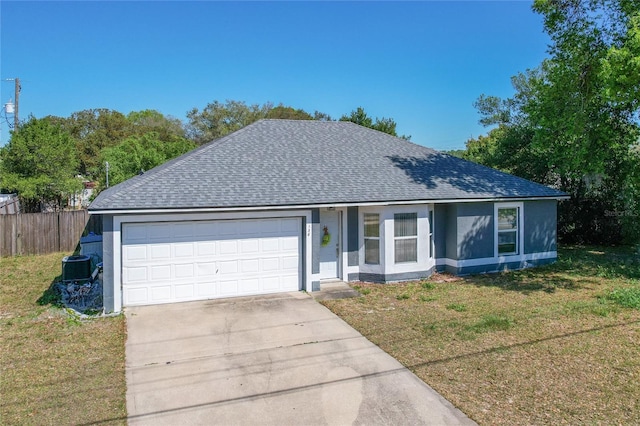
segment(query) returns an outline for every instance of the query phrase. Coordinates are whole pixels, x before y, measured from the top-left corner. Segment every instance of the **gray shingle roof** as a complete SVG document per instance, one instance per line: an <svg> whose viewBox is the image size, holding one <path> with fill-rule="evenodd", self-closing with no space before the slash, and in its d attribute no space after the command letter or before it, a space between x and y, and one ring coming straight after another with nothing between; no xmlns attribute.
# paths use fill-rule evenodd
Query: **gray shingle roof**
<svg viewBox="0 0 640 426"><path fill-rule="evenodd" d="M107 210L250 207L379 202L425 200L561 197L566 194L545 186L447 155L401 139L348 122L330 122L287 120L261 120L229 135L205 145L171 161L102 192L90 206L90 210Z"/></svg>

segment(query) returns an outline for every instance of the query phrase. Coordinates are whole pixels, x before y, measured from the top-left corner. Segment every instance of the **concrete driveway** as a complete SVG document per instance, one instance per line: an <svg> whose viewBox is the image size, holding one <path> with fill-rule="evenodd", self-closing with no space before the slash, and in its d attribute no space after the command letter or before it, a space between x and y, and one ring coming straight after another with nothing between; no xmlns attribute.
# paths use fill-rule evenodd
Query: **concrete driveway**
<svg viewBox="0 0 640 426"><path fill-rule="evenodd" d="M395 360L305 293L298 292L278 295L126 308L128 335L126 350L127 402L129 424L169 425L220 424L274 425L419 424L476 424Z"/></svg>

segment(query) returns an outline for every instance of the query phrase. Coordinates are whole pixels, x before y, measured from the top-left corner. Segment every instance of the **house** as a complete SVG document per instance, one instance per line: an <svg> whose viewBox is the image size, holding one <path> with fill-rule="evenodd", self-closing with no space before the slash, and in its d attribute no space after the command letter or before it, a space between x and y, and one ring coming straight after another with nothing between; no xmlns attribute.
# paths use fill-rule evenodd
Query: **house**
<svg viewBox="0 0 640 426"><path fill-rule="evenodd" d="M20 204L19 197L15 194L4 194L0 193L0 214L15 214L20 213L21 207L20 209Z"/></svg>
<svg viewBox="0 0 640 426"><path fill-rule="evenodd" d="M122 306L153 304L301 290L318 291L324 280L389 282L427 277L434 271L468 274L521 268L553 262L556 258L556 203L567 195L559 191L348 122L261 120L102 192L90 206L89 213L103 215L104 304L107 311L120 311Z"/></svg>
<svg viewBox="0 0 640 426"><path fill-rule="evenodd" d="M91 198L92 197L96 187L96 182L89 181L85 179L80 175L76 175L77 178L82 181L83 189L70 195L68 199L68 207L79 209L80 208L85 208L89 206Z"/></svg>

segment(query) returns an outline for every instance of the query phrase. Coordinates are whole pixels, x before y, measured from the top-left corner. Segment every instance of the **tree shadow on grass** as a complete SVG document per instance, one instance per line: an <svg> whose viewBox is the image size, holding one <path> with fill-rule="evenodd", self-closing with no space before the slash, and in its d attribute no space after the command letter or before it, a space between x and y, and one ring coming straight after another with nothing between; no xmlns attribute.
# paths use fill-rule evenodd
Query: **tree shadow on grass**
<svg viewBox="0 0 640 426"><path fill-rule="evenodd" d="M610 247L598 246L568 246L559 249L559 259L556 265L556 269L565 273L602 278L640 279L640 254L634 251L633 247L627 246Z"/></svg>
<svg viewBox="0 0 640 426"><path fill-rule="evenodd" d="M36 301L37 305L44 306L48 305L63 308L62 296L60 291L58 285L62 280L62 275L57 275L51 282L49 286Z"/></svg>
<svg viewBox="0 0 640 426"><path fill-rule="evenodd" d="M640 279L640 259L631 247L592 247L570 246L559 249L558 259L555 263L529 269L488 274L474 275L466 277L467 282L477 286L497 287L507 291L516 291L525 294L540 291L552 293L557 289L577 290L587 285L601 285L603 279L628 279L635 280Z"/></svg>
<svg viewBox="0 0 640 426"><path fill-rule="evenodd" d="M513 291L525 294L542 291L549 293L553 293L557 289L578 290L580 286L577 280L573 280L555 273L554 265L547 265L534 268L516 271L505 271L496 273L476 275L465 277L465 280L469 283L477 286L490 287L496 287L506 291Z"/></svg>

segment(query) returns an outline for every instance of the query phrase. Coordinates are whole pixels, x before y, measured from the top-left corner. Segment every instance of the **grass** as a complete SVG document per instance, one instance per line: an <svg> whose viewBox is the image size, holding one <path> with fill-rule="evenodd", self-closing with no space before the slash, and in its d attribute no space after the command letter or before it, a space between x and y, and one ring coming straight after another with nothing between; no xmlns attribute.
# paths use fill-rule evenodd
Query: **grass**
<svg viewBox="0 0 640 426"><path fill-rule="evenodd" d="M60 278L62 253L48 255L0 258L0 424L126 424L124 357L125 321L123 316L82 320L58 306L58 299L51 285Z"/></svg>
<svg viewBox="0 0 640 426"><path fill-rule="evenodd" d="M519 271L460 278L438 274L425 281L383 285L360 283L361 298L323 301L325 305L406 366L474 420L483 425L522 424L639 424L640 376L640 257L630 248L570 247L559 250L559 261L552 265Z"/></svg>
<svg viewBox="0 0 640 426"><path fill-rule="evenodd" d="M640 287L633 287L631 288L617 288L611 291L606 297L609 300L611 300L624 307L640 309Z"/></svg>

